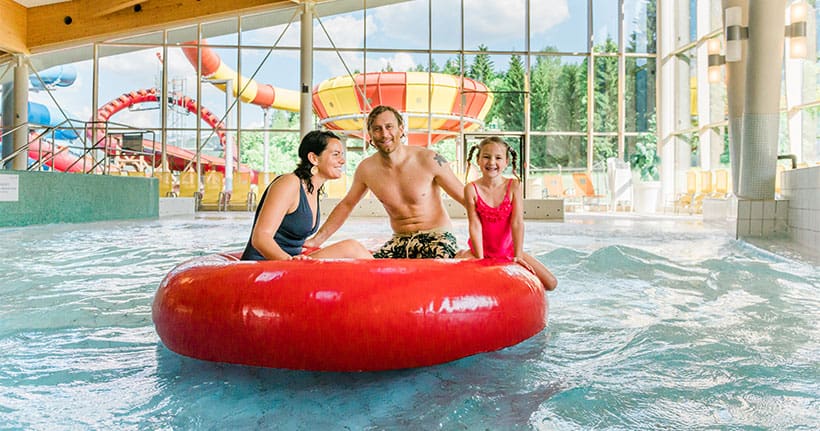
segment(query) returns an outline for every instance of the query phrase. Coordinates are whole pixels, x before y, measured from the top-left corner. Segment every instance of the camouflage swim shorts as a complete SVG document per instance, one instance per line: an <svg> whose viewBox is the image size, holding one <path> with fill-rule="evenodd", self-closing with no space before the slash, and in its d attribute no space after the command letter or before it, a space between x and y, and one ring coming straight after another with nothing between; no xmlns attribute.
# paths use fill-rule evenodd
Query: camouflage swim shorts
<svg viewBox="0 0 820 431"><path fill-rule="evenodd" d="M433 230L435 231L422 231L410 234L394 234L392 238L383 245L373 256L376 258L453 258L457 250L457 244L455 236L450 232Z"/></svg>

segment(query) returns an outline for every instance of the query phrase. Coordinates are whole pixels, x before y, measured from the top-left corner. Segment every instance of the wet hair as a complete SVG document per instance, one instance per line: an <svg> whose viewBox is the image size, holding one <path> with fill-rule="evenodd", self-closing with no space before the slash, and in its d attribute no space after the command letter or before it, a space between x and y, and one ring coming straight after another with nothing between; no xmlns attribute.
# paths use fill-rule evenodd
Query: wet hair
<svg viewBox="0 0 820 431"><path fill-rule="evenodd" d="M491 136L483 139L480 143L471 147L466 158L466 164L465 181L468 175L471 165L470 161L475 153L475 157L476 165L478 162L478 158L482 149L487 145L492 144L502 145L506 150L506 158L511 161L512 172L516 179L520 180L517 167L517 155L516 151L512 149L508 143L499 137L495 136Z"/></svg>
<svg viewBox="0 0 820 431"><path fill-rule="evenodd" d="M367 130L370 131L373 122L374 122L376 117L383 113L388 111L393 113L397 120L398 126L404 127L404 123L403 118L400 112L394 108L390 106L386 105L378 105L372 109L367 118Z"/></svg>
<svg viewBox="0 0 820 431"><path fill-rule="evenodd" d="M299 179L305 183L308 193L312 193L313 189L311 169L313 166L308 157L311 152L319 156L326 149L330 139L341 140L335 133L328 131L322 131L316 130L308 133L303 137L298 150L299 162L296 168L293 172Z"/></svg>

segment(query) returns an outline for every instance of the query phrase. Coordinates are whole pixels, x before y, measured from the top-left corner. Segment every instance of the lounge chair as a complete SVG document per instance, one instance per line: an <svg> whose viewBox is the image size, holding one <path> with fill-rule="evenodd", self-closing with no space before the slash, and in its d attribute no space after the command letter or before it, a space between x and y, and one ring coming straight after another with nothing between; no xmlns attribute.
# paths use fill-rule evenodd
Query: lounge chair
<svg viewBox="0 0 820 431"><path fill-rule="evenodd" d="M177 195L173 190L173 176L171 172L167 171L154 171L154 177L158 178L159 184L159 197L174 197Z"/></svg>
<svg viewBox="0 0 820 431"><path fill-rule="evenodd" d="M729 172L725 169L718 169L714 171L714 189L712 193L711 197L717 199L724 199L728 197L729 191Z"/></svg>
<svg viewBox="0 0 820 431"><path fill-rule="evenodd" d="M178 195L181 197L197 197L199 190L199 180L196 172L191 170L180 173L179 180L179 191Z"/></svg>
<svg viewBox="0 0 820 431"><path fill-rule="evenodd" d="M699 193L698 184L698 179L697 170L691 169L686 172L686 191L676 197L674 204L675 212L678 212L679 209L688 209L691 215L692 209L692 204L696 195Z"/></svg>
<svg viewBox="0 0 820 431"><path fill-rule="evenodd" d="M337 179L330 180L325 183L325 191L328 198L340 198L344 197L347 191L347 176L345 175Z"/></svg>
<svg viewBox="0 0 820 431"><path fill-rule="evenodd" d="M228 198L227 209L245 211L253 211L256 207L256 194L251 188L251 179L250 172L234 172L233 181L233 189Z"/></svg>
<svg viewBox="0 0 820 431"><path fill-rule="evenodd" d="M700 171L700 190L694 197L691 206L691 212L698 213L702 213L703 199L711 196L713 192L713 179L711 171Z"/></svg>
<svg viewBox="0 0 820 431"><path fill-rule="evenodd" d="M628 207L631 210L633 206L633 200L634 196L633 187L633 173L629 163L616 157L606 159L607 169L607 176L609 191L609 211L616 211L620 208Z"/></svg>
<svg viewBox="0 0 820 431"><path fill-rule="evenodd" d="M600 199L605 197L605 195L601 195L596 193L589 174L586 172L576 172L572 174L574 184L576 187L576 196L581 196L582 204L585 208L589 200L596 200L596 205L600 205Z"/></svg>
<svg viewBox="0 0 820 431"><path fill-rule="evenodd" d="M264 193L267 187L279 174L272 172L260 172L257 177L257 188L260 193Z"/></svg>
<svg viewBox="0 0 820 431"><path fill-rule="evenodd" d="M561 174L544 174L543 179L544 186L546 190L547 197L556 198L563 198L568 196L568 190L564 187L563 178Z"/></svg>
<svg viewBox="0 0 820 431"><path fill-rule="evenodd" d="M214 210L221 211L226 209L226 199L223 191L224 185L224 177L222 173L217 171L208 171L205 176L204 190L202 194L197 194L198 198L196 207L198 211L205 210Z"/></svg>

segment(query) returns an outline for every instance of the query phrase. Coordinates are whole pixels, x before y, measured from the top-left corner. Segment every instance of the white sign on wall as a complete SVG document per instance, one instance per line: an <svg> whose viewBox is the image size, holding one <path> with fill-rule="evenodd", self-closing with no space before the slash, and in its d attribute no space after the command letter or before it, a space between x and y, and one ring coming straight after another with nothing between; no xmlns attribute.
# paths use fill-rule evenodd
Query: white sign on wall
<svg viewBox="0 0 820 431"><path fill-rule="evenodd" d="M19 199L19 175L4 175L0 175L0 202L17 202Z"/></svg>

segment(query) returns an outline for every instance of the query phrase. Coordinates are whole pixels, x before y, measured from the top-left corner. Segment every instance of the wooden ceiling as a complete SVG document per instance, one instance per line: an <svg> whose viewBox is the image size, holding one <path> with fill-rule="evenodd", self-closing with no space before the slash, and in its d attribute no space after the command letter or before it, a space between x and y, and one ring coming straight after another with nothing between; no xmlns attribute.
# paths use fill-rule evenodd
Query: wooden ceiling
<svg viewBox="0 0 820 431"><path fill-rule="evenodd" d="M298 5L302 0L119 0L108 2L97 0L70 0L66 1L46 0L0 0L3 23L0 27L0 55L11 53L33 54L117 37L143 33L173 26L194 23L207 19L236 16L256 11L267 11Z"/></svg>

